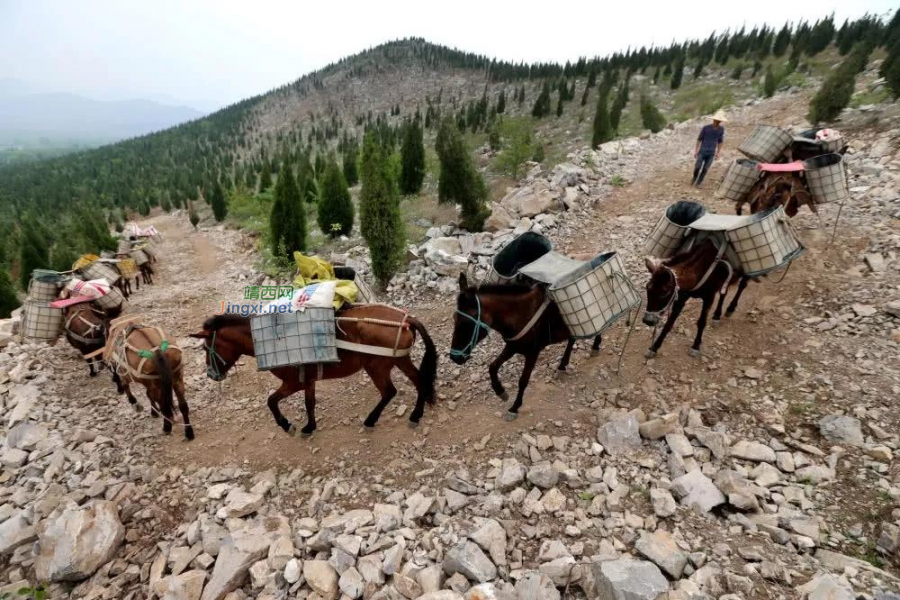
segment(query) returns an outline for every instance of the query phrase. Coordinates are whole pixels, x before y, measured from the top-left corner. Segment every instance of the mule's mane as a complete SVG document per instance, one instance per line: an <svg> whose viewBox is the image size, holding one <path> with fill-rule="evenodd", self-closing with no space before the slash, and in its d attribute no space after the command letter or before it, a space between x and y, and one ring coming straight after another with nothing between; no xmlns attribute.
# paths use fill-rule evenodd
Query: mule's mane
<svg viewBox="0 0 900 600"><path fill-rule="evenodd" d="M232 326L244 325L249 322L249 318L238 314L232 314L227 313L220 315L216 315L207 319L203 325L203 329L209 331L216 331L223 327Z"/></svg>

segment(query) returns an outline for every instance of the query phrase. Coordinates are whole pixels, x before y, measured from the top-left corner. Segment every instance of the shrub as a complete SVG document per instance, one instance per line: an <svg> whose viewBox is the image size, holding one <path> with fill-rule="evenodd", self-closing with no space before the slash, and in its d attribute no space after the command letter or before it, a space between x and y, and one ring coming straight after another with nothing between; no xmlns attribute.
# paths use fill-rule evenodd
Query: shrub
<svg viewBox="0 0 900 600"><path fill-rule="evenodd" d="M844 108L848 106L853 95L857 73L865 68L871 48L870 44L866 42L860 42L854 49L849 56L824 82L810 103L809 121L815 124L836 119Z"/></svg>
<svg viewBox="0 0 900 600"><path fill-rule="evenodd" d="M771 98L774 94L776 90L777 85L777 81L770 64L767 68L766 73L764 79L764 93L767 98Z"/></svg>
<svg viewBox="0 0 900 600"><path fill-rule="evenodd" d="M190 205L189 212L189 219L192 226L196 229L199 222L200 218L193 205Z"/></svg>
<svg viewBox="0 0 900 600"><path fill-rule="evenodd" d="M213 186L212 194L210 199L210 203L214 217L217 222L221 222L227 215L228 210L227 205L222 188L218 181L216 181Z"/></svg>
<svg viewBox="0 0 900 600"><path fill-rule="evenodd" d="M505 146L498 157L496 162L499 169L507 173L514 179L518 179L520 166L533 155L532 142L532 129L531 124L527 119L507 119L502 125L505 141Z"/></svg>
<svg viewBox="0 0 900 600"><path fill-rule="evenodd" d="M0 267L0 318L9 318L11 314L20 304L12 281L8 273Z"/></svg>
<svg viewBox="0 0 900 600"><path fill-rule="evenodd" d="M661 131L666 125L666 119L654 104L648 94L644 94L641 99L640 108L643 126L654 133Z"/></svg>
<svg viewBox="0 0 900 600"><path fill-rule="evenodd" d="M334 237L349 234L352 230L354 214L354 209L346 180L336 162L332 158L325 169L317 209L317 219L320 230L325 234Z"/></svg>

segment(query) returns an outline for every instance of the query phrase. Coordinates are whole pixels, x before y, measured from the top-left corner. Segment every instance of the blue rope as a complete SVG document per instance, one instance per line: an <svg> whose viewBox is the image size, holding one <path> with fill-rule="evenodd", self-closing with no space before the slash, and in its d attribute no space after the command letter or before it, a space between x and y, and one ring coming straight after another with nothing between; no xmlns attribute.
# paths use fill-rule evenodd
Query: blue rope
<svg viewBox="0 0 900 600"><path fill-rule="evenodd" d="M486 323L481 320L481 305L479 297L475 294L477 309L477 316L475 317L458 309L456 312L461 315L474 322L475 326L473 329L472 337L468 344L461 350L457 350L451 347L450 352L450 356L456 356L468 358L472 351L478 343L479 332L483 327L489 334L490 328Z"/></svg>
<svg viewBox="0 0 900 600"><path fill-rule="evenodd" d="M219 381L221 378L221 373L219 369L218 362L221 362L223 366L227 363L215 350L215 345L216 331L214 331L212 336L211 343L206 344L210 360L207 369L207 375L212 379Z"/></svg>

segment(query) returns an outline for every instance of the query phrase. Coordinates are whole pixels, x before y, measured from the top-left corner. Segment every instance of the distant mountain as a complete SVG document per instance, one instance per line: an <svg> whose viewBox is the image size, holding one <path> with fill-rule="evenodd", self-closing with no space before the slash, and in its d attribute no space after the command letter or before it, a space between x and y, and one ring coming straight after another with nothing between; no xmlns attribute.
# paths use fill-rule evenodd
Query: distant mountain
<svg viewBox="0 0 900 600"><path fill-rule="evenodd" d="M202 117L204 113L190 107L169 105L149 100L141 99L122 101L100 101L66 93L32 92L27 85L15 80L2 80L11 85L0 85L0 135L0 144L11 144L28 137L63 138L77 138L111 140L133 137L168 128L184 122Z"/></svg>

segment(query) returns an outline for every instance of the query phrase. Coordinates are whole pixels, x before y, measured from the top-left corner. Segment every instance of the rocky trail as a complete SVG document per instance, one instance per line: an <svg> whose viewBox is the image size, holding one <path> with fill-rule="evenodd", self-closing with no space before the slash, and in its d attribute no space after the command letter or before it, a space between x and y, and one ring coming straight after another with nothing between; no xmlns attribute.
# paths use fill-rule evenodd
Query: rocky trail
<svg viewBox="0 0 900 600"><path fill-rule="evenodd" d="M277 428L264 402L278 381L244 358L220 385L206 378L203 352L189 336L226 301L241 301L244 285L259 284L252 245L240 232L217 226L193 231L186 220L161 215L148 220L162 232L155 286L142 287L126 310L164 328L184 351L187 395L197 439L163 435L160 420L131 410L104 373L92 379L79 355L62 340L54 346L10 342L0 352L0 484L0 594L48 581L50 598L203 600L352 598L428 600L646 599L879 598L900 598L900 352L900 119L890 107L847 113L840 129L852 141L848 162L854 199L842 209L836 240L830 241L838 206L822 206L821 220L804 208L793 222L809 250L778 284L780 273L749 286L735 315L707 329L701 358L687 356L699 308L690 303L656 359L643 358L653 332L638 321L629 338L624 322L604 333L602 354L591 359L586 343L579 341L567 376L555 374L561 345L542 354L517 422L503 421L504 406L490 391L486 366L501 346L493 334L462 368L446 359L453 323L456 256L437 249L457 246L474 273L482 276L493 252L516 233L532 229L550 235L558 251L575 255L617 249L638 289L647 281L640 244L667 204L691 198L720 213L734 209L712 195L740 140L760 121L801 130L808 99L802 94L781 95L729 111L727 150L699 191L688 186L696 120L653 135L579 150L547 174L537 168L500 203L493 233L473 236L438 227L407 274L394 279L388 300L409 309L429 328L441 352L437 401L415 431L406 427L415 394L399 372L393 377L400 391L373 432L364 432L362 421L379 397L365 374L317 385L319 429L311 439L291 438ZM303 423L302 398L282 401L287 418ZM500 373L512 391L522 362L514 358Z"/></svg>

